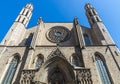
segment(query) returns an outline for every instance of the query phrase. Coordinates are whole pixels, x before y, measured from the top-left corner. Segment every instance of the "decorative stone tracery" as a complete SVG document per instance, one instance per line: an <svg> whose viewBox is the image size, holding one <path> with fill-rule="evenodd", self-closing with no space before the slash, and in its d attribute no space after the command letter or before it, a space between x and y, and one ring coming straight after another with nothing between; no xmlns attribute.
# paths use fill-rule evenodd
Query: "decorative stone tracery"
<svg viewBox="0 0 120 84"><path fill-rule="evenodd" d="M56 27L52 27L46 34L47 39L52 42L54 43L58 43L63 42L69 39L70 37L70 31L66 28L62 26L54 26Z"/></svg>
<svg viewBox="0 0 120 84"><path fill-rule="evenodd" d="M59 49L58 47L57 49L56 49L52 52L51 53L48 57L48 59L50 59L57 56L62 58L66 60L66 58L65 57Z"/></svg>
<svg viewBox="0 0 120 84"><path fill-rule="evenodd" d="M76 84L94 84L92 82L90 69L77 69L76 71L78 83Z"/></svg>
<svg viewBox="0 0 120 84"><path fill-rule="evenodd" d="M29 84L33 83L33 79L35 75L35 70L23 70L21 78L20 84Z"/></svg>

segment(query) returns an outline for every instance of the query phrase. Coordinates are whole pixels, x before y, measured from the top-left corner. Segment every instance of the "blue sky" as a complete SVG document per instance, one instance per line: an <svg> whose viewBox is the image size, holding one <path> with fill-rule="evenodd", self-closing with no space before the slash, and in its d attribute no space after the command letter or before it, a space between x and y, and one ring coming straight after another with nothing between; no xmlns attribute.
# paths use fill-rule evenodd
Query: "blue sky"
<svg viewBox="0 0 120 84"><path fill-rule="evenodd" d="M74 17L78 17L79 19L80 24L86 26L90 27L89 26L87 19L85 15L84 5L87 3L91 3L97 11L101 18L107 28L107 29L112 37L116 44L119 48L120 50L120 10L119 8L120 4L120 0L1 0L0 5L0 41L1 41L7 32L8 30L11 26L19 13L24 6L29 2L31 2L34 6L33 15L30 22L28 26L28 28L36 25L39 17L42 17L45 23L46 22L72 22Z"/></svg>

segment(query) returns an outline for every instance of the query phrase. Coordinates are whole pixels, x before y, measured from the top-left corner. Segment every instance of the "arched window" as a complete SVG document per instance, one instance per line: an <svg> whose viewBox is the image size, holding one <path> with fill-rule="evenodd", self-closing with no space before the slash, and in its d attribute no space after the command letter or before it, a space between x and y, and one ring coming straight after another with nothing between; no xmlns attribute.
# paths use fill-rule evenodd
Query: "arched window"
<svg viewBox="0 0 120 84"><path fill-rule="evenodd" d="M35 67L36 69L40 68L43 62L43 54L42 56L41 54L36 57Z"/></svg>
<svg viewBox="0 0 120 84"><path fill-rule="evenodd" d="M101 56L99 54L95 53L95 57L97 68L98 69L101 80L102 84L111 84L111 82L108 75L105 65L102 59L101 60Z"/></svg>
<svg viewBox="0 0 120 84"><path fill-rule="evenodd" d="M88 35L86 34L82 35L84 36L85 45L91 45L90 39Z"/></svg>
<svg viewBox="0 0 120 84"><path fill-rule="evenodd" d="M25 16L27 16L29 12L30 11L27 11Z"/></svg>
<svg viewBox="0 0 120 84"><path fill-rule="evenodd" d="M26 40L25 44L26 46L30 46L33 36L33 33L31 33Z"/></svg>
<svg viewBox="0 0 120 84"><path fill-rule="evenodd" d="M72 64L75 66L79 66L79 61L78 57L74 54L72 56Z"/></svg>
<svg viewBox="0 0 120 84"><path fill-rule="evenodd" d="M89 14L90 18L92 15L91 11L87 13Z"/></svg>
<svg viewBox="0 0 120 84"><path fill-rule="evenodd" d="M11 84L12 80L14 76L15 72L16 71L19 60L19 57L18 56L14 56L14 57L10 62L9 64L8 62L8 66L7 71L3 79L2 84Z"/></svg>
<svg viewBox="0 0 120 84"><path fill-rule="evenodd" d="M22 22L24 25L25 18L23 18Z"/></svg>
<svg viewBox="0 0 120 84"><path fill-rule="evenodd" d="M20 15L17 21L19 22L21 18L21 17Z"/></svg>

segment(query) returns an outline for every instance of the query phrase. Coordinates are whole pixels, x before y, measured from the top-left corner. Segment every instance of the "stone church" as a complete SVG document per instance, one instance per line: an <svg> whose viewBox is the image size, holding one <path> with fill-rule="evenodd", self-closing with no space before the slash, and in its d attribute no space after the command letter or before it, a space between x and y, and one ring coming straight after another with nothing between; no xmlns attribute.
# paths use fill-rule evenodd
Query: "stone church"
<svg viewBox="0 0 120 84"><path fill-rule="evenodd" d="M113 41L102 21L99 16L94 7L92 7L88 2L85 6L86 15L88 19L89 25L90 23L90 28L83 26L79 23L77 18L74 18L73 22L44 22L41 17L38 20L37 25L27 29L27 25L32 15L33 5L29 2L21 11L17 18L2 41L0 45L0 84L120 84L120 53L116 45Z"/></svg>

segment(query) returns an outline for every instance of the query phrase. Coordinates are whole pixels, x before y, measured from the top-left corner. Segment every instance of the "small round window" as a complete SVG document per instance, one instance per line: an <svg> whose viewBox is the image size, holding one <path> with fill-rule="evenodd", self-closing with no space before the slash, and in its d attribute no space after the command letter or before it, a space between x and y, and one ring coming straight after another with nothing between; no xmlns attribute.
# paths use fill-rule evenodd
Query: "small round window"
<svg viewBox="0 0 120 84"><path fill-rule="evenodd" d="M63 35L62 34L61 32L55 32L55 36L59 37Z"/></svg>

